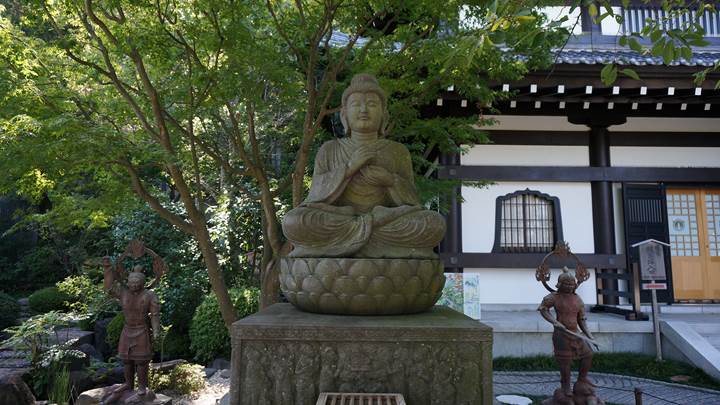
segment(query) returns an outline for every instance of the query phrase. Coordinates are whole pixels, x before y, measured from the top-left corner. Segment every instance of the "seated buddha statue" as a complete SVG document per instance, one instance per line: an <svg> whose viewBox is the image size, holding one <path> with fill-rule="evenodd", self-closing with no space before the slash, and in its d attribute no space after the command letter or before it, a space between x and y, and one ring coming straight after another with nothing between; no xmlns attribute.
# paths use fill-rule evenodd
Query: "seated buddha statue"
<svg viewBox="0 0 720 405"><path fill-rule="evenodd" d="M421 207L416 191L410 153L404 145L384 138L388 119L386 95L372 75L360 74L354 76L349 87L342 93L341 118L347 136L324 143L317 153L309 194L301 204L287 213L281 222L284 235L295 245L290 257L405 258L428 259L438 258L433 251L445 234L445 219L438 213Z"/></svg>

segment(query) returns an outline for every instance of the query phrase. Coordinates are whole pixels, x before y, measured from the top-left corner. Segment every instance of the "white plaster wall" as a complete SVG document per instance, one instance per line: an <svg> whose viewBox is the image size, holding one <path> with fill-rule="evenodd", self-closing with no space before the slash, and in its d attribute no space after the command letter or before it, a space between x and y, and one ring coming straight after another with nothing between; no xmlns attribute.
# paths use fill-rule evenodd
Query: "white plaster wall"
<svg viewBox="0 0 720 405"><path fill-rule="evenodd" d="M610 148L611 166L642 167L720 167L720 148L716 147L623 147L615 146Z"/></svg>
<svg viewBox="0 0 720 405"><path fill-rule="evenodd" d="M532 304L539 305L542 299L549 292L535 278L535 269L481 269L465 268L464 273L475 273L479 275L479 298L481 304ZM595 278L594 269L590 269L590 278L578 288L577 293L583 300L585 304L592 305L597 303ZM554 289L560 270L552 270L550 285Z"/></svg>
<svg viewBox="0 0 720 405"><path fill-rule="evenodd" d="M560 24L561 26L570 30L572 34L577 35L582 34L582 26L580 23L580 8L576 7L571 12L572 6L549 6L545 7L542 7L538 10L548 18L548 21L555 21L559 20L563 17L567 16L567 20Z"/></svg>
<svg viewBox="0 0 720 405"><path fill-rule="evenodd" d="M462 187L462 195L465 200L462 206L462 230L463 252L490 253L494 244L495 226L495 213L497 197L528 188L559 198L563 231L563 237L569 244L574 253L594 253L591 188L589 183L531 182L499 182L482 189L467 187Z"/></svg>
<svg viewBox="0 0 720 405"><path fill-rule="evenodd" d="M602 35L616 36L622 34L622 26L618 23L616 19L612 17L605 17L601 22L601 31ZM622 9L619 7L612 7L612 11L617 15L622 15ZM605 10L603 6L601 13L605 13Z"/></svg>
<svg viewBox="0 0 720 405"><path fill-rule="evenodd" d="M488 119L492 119L496 121L493 125L481 127L482 129L497 130L513 130L558 131L585 131L589 130L587 126L574 124L569 123L566 117L552 116L533 116L511 115L504 116L500 115L486 115L482 117Z"/></svg>
<svg viewBox="0 0 720 405"><path fill-rule="evenodd" d="M587 146L557 146L535 145L506 145L484 144L470 147L466 154L461 155L461 165L517 166L589 166L589 154Z"/></svg>

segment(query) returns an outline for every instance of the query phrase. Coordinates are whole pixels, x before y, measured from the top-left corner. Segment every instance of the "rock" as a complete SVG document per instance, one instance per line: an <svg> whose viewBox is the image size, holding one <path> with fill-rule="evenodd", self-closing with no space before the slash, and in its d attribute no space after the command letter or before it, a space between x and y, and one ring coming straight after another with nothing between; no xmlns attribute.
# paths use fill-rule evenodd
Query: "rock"
<svg viewBox="0 0 720 405"><path fill-rule="evenodd" d="M532 399L523 396L513 395L500 395L496 397L496 400L502 404L517 405L527 405L532 404Z"/></svg>
<svg viewBox="0 0 720 405"><path fill-rule="evenodd" d="M98 352L105 358L111 355L115 348L111 348L105 341L107 334L107 327L110 322L113 318L107 318L96 321L94 328L94 346Z"/></svg>
<svg viewBox="0 0 720 405"><path fill-rule="evenodd" d="M179 365L188 363L183 359L177 359L169 361L157 363L151 363L150 366L155 371L163 373L167 373L171 371Z"/></svg>
<svg viewBox="0 0 720 405"><path fill-rule="evenodd" d="M0 404L27 405L35 405L35 399L29 388L18 374L8 374L6 375L0 376Z"/></svg>
<svg viewBox="0 0 720 405"><path fill-rule="evenodd" d="M208 367L204 368L204 371L206 378L209 378L217 372L217 369Z"/></svg>
<svg viewBox="0 0 720 405"><path fill-rule="evenodd" d="M74 392L82 392L96 387L98 382L98 381L93 379L89 372L83 370L78 371L73 371L69 372L69 379L71 387L73 387Z"/></svg>
<svg viewBox="0 0 720 405"><path fill-rule="evenodd" d="M216 370L230 369L231 367L231 363L227 359L221 358L217 358L208 366L211 368L218 369Z"/></svg>
<svg viewBox="0 0 720 405"><path fill-rule="evenodd" d="M29 298L25 297L26 298L21 298L17 300L18 304L22 307L29 307Z"/></svg>
<svg viewBox="0 0 720 405"><path fill-rule="evenodd" d="M118 405L172 405L172 398L169 397L162 394L153 393L146 396L143 400L139 400L137 395L127 391L119 401L114 403ZM102 398L107 394L118 387L118 385L113 385L94 389L81 393L75 401L75 405L99 405Z"/></svg>
<svg viewBox="0 0 720 405"><path fill-rule="evenodd" d="M231 370L229 369L225 369L220 371L220 375L222 378L229 379L231 376Z"/></svg>
<svg viewBox="0 0 720 405"><path fill-rule="evenodd" d="M92 345L88 343L82 343L77 349L84 353L89 357L87 358L94 358L100 361L103 361L103 358L101 354L96 350L95 346Z"/></svg>
<svg viewBox="0 0 720 405"><path fill-rule="evenodd" d="M124 383L125 379L124 374L124 367L119 366L113 368L106 376L106 382L109 384L119 384Z"/></svg>
<svg viewBox="0 0 720 405"><path fill-rule="evenodd" d="M220 399L219 404L220 405L230 405L230 395L231 394L227 393Z"/></svg>
<svg viewBox="0 0 720 405"><path fill-rule="evenodd" d="M68 355L66 359L69 363L69 371L79 371L84 369L90 365L90 357L86 355L79 357L72 356Z"/></svg>

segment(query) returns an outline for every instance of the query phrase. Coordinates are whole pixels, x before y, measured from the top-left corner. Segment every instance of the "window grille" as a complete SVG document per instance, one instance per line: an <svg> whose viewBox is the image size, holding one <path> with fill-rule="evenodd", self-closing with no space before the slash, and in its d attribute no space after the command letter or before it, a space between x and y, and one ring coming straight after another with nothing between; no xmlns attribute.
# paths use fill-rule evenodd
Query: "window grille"
<svg viewBox="0 0 720 405"><path fill-rule="evenodd" d="M494 252L518 253L527 252L548 252L552 250L556 242L562 240L559 204L558 198L527 189L499 197L497 201L496 226L496 234Z"/></svg>

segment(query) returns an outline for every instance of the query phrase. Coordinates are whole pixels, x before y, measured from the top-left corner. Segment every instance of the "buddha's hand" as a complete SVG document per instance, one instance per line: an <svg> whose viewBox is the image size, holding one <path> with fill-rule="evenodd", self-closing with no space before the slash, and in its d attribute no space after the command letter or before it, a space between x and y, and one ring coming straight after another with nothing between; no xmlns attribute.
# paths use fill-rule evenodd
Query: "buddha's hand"
<svg viewBox="0 0 720 405"><path fill-rule="evenodd" d="M361 174L371 185L383 187L389 187L394 185L395 180L395 176L390 172L386 169L380 166L374 165L368 165L360 169Z"/></svg>
<svg viewBox="0 0 720 405"><path fill-rule="evenodd" d="M378 227L386 225L394 220L412 212L419 211L423 208L416 206L404 205L397 207L389 207L377 206L373 208L371 212L372 216L372 222L374 227Z"/></svg>
<svg viewBox="0 0 720 405"><path fill-rule="evenodd" d="M376 151L368 146L360 146L353 154L348 164L348 175L351 176L353 175L364 166L367 165L370 160L376 156Z"/></svg>

